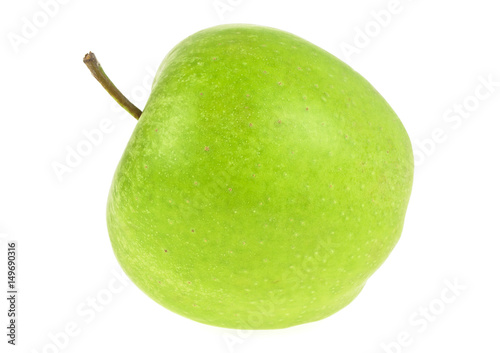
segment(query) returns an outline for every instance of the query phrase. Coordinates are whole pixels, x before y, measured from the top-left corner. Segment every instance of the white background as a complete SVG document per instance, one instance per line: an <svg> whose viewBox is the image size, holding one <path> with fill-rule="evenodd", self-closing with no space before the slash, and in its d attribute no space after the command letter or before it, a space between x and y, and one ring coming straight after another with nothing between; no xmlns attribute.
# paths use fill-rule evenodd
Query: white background
<svg viewBox="0 0 500 353"><path fill-rule="evenodd" d="M401 0L395 8L389 0L363 1L220 0L230 8L221 15L214 7L214 0L185 1L59 0L57 8L42 5L50 0L2 1L0 12L1 25L0 232L4 234L0 260L0 288L6 286L5 239L16 239L19 244L19 345L12 349L6 346L5 328L0 330L0 352L196 352L450 352L498 352L500 240L499 207L500 58L498 4L491 0L458 1ZM354 302L339 313L319 322L277 331L241 332L198 324L161 308L127 280L117 281L115 273L121 273L112 252L105 224L106 197L114 171L136 121L118 108L90 74L81 59L88 50L94 51L110 77L140 108L144 107L154 72L167 52L178 42L200 29L224 23L251 23L271 26L292 32L320 46L350 64L381 92L402 119L414 144L417 165L414 186L403 234L397 247ZM65 163L68 148L75 148L86 139L83 131L96 129L105 118L111 121L112 131L104 135L103 141L59 180L53 169L54 162ZM451 299L444 303L440 294L456 281L455 295L445 292ZM7 325L5 300L1 299L0 327ZM97 298L98 309L90 309L88 299ZM465 106L462 118L449 111ZM62 333L68 326L76 331L71 338ZM480 80L492 80L491 93ZM109 285L117 288L110 298ZM426 319L422 310L430 311Z"/></svg>

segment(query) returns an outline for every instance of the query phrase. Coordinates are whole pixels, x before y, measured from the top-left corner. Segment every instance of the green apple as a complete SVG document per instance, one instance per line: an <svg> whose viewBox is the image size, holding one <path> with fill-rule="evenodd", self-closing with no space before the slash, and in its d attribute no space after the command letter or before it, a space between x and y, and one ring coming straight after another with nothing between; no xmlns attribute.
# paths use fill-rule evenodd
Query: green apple
<svg viewBox="0 0 500 353"><path fill-rule="evenodd" d="M408 136L400 120L382 96L362 77L347 65L324 50L292 34L268 27L236 24L213 27L192 35L173 48L163 61L154 80L151 94L118 166L111 187L107 209L107 223L113 250L124 271L137 286L156 302L176 313L205 324L238 329L278 329L323 319L343 308L359 294L367 280L386 259L401 235L413 178L413 154Z"/></svg>

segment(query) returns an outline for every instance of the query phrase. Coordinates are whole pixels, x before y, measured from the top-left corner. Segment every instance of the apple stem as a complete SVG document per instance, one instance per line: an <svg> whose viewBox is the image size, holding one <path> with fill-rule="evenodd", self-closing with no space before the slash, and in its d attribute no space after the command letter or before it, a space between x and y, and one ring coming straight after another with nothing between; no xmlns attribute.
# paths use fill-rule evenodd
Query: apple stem
<svg viewBox="0 0 500 353"><path fill-rule="evenodd" d="M90 52L84 56L83 61L97 80L104 88L114 99L115 101L135 118L138 120L143 112L139 109L122 94L112 82L105 73L97 59L94 53Z"/></svg>

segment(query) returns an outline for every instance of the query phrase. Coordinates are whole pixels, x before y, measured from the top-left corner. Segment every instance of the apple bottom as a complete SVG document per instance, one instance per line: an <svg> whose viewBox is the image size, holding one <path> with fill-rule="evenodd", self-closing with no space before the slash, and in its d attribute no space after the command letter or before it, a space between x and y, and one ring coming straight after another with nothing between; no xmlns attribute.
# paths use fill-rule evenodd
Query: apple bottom
<svg viewBox="0 0 500 353"><path fill-rule="evenodd" d="M245 300L250 296L243 294L237 297L223 296L214 296L206 292L202 294L207 296L202 300L196 300L188 294L171 294L179 293L177 288L165 289L158 291L151 288L166 287L156 281L148 281L143 278L134 278L130 278L143 292L160 305L177 314L200 323L225 328L251 330L260 330L281 329L321 320L330 316L347 306L357 297L365 285L366 281L356 287L351 284L345 286L337 291L331 293L330 298L323 297L322 304L311 302L314 294L303 297L289 293L306 292L304 283L299 283L291 286L289 292L277 291L271 292L257 300ZM126 265L122 264L127 275Z"/></svg>

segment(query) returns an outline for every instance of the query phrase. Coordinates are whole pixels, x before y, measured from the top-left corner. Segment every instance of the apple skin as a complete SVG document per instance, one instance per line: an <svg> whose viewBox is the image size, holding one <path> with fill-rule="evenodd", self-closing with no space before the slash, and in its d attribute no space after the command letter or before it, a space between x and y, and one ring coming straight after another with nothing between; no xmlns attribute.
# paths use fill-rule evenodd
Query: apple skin
<svg viewBox="0 0 500 353"><path fill-rule="evenodd" d="M137 286L156 302L176 313L205 324L238 329L278 329L323 319L343 308L357 296L367 280L386 259L401 235L413 178L413 155L409 138L401 122L386 101L366 80L344 63L324 50L292 34L268 27L236 24L213 27L192 35L173 48L161 64L153 83L152 92L118 166L112 183L107 206L107 223L113 250L124 271Z"/></svg>

